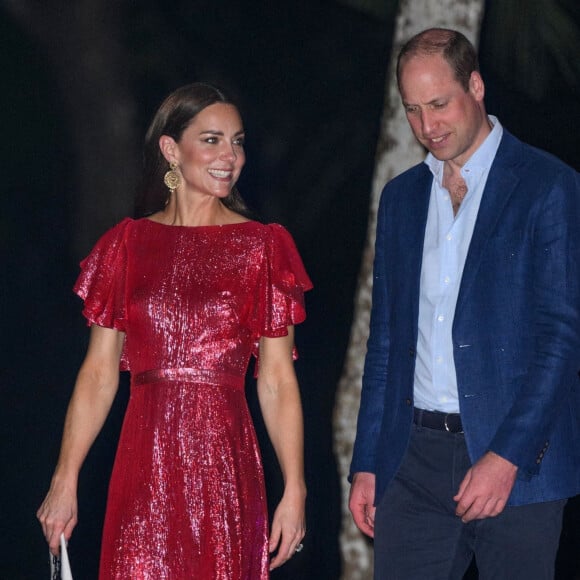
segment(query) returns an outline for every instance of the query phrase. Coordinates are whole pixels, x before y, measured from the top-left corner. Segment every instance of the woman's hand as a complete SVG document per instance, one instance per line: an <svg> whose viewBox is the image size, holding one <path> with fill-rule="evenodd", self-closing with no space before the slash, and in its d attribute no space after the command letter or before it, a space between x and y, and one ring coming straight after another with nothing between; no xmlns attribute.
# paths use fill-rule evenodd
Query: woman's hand
<svg viewBox="0 0 580 580"><path fill-rule="evenodd" d="M63 532L66 540L68 541L77 522L77 499L75 486L61 482L52 481L51 487L46 497L37 512L37 517L40 522L51 553L58 556L60 549L60 537Z"/></svg>
<svg viewBox="0 0 580 580"><path fill-rule="evenodd" d="M304 489L300 492L285 492L274 514L269 543L269 550L271 554L277 550L276 554L272 559L270 565L270 570L279 567L287 561L295 554L297 549L305 535L306 530L305 525L305 499L306 493Z"/></svg>

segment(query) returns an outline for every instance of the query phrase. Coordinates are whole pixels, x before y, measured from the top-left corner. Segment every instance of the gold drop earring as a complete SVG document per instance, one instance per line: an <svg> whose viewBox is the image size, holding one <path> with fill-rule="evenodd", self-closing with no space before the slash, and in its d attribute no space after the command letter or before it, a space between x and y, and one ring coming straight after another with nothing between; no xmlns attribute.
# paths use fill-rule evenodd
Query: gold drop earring
<svg viewBox="0 0 580 580"><path fill-rule="evenodd" d="M170 161L170 169L165 173L164 178L164 183L168 188L171 195L178 187L181 181L180 176L178 170L177 172L178 165L176 161Z"/></svg>

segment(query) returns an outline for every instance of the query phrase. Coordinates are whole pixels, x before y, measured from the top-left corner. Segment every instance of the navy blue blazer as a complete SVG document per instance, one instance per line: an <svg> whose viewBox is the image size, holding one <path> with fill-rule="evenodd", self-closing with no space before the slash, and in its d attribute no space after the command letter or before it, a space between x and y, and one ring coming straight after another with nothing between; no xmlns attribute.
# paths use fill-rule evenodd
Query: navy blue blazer
<svg viewBox="0 0 580 580"><path fill-rule="evenodd" d="M554 157L521 142L505 131L487 180L464 269L452 329L460 409L469 454L473 463L490 450L519 466L517 480L509 500L511 506L570 497L580 493L580 219L580 174ZM399 467L409 440L412 421L414 372L418 329L419 288L424 237L432 179L429 168L422 162L389 182L382 193L378 214L371 320L351 475L361 471L376 473L376 504Z"/></svg>

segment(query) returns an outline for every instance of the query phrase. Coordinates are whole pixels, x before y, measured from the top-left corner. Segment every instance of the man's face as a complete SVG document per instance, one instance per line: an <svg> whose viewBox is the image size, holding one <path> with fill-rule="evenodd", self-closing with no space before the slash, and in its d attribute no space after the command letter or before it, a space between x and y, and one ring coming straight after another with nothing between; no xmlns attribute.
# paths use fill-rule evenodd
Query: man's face
<svg viewBox="0 0 580 580"><path fill-rule="evenodd" d="M478 72L472 72L467 92L456 79L450 66L440 55L422 55L411 57L403 62L400 73L400 91L407 118L414 134L418 141L439 160L447 161L462 167L491 131L483 105L484 85Z"/></svg>

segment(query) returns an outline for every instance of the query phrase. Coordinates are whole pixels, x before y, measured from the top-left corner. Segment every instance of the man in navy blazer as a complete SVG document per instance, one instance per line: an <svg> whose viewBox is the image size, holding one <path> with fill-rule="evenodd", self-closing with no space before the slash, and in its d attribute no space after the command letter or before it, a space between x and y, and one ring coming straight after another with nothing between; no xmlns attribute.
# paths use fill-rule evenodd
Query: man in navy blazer
<svg viewBox="0 0 580 580"><path fill-rule="evenodd" d="M540 580L552 579L565 501L580 492L580 175L557 159L516 139L484 110L484 86L474 48L460 32L442 29L429 29L410 39L398 55L397 76L403 105L414 135L429 152L426 160L386 184L378 211L372 312L355 446L352 460L350 509L359 528L374 539L375 579L420 580L461 579L474 555L481 579Z"/></svg>

